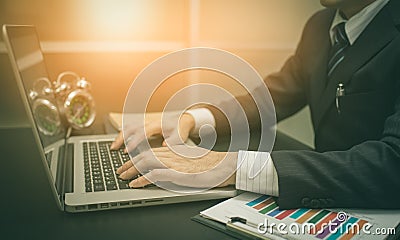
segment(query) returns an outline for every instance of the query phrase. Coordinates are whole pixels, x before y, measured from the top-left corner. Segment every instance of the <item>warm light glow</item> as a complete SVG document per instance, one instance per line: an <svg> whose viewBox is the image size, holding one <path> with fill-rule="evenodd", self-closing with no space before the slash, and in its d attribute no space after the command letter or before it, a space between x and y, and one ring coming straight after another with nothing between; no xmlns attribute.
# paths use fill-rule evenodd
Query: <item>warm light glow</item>
<svg viewBox="0 0 400 240"><path fill-rule="evenodd" d="M78 30L87 40L104 41L153 41L156 39L161 39L169 41L181 41L185 38L188 26L186 24L187 14L187 5L185 0L91 0L83 1L79 7L77 17L73 20L79 28Z"/></svg>
<svg viewBox="0 0 400 240"><path fill-rule="evenodd" d="M88 4L87 6L90 11L87 16L98 26L102 28L97 30L105 31L107 34L119 36L123 35L127 31L131 31L139 26L145 12L144 9L146 5L144 1L134 0L90 0L84 2Z"/></svg>

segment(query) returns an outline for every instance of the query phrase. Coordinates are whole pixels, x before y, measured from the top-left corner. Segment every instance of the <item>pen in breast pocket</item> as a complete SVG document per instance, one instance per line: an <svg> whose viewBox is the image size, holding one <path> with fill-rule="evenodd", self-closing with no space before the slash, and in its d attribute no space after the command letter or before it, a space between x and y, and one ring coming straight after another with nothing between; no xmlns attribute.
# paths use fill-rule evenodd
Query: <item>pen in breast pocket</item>
<svg viewBox="0 0 400 240"><path fill-rule="evenodd" d="M340 104L340 97L345 96L345 89L343 84L341 83L339 83L336 90L336 108L339 115L341 113Z"/></svg>

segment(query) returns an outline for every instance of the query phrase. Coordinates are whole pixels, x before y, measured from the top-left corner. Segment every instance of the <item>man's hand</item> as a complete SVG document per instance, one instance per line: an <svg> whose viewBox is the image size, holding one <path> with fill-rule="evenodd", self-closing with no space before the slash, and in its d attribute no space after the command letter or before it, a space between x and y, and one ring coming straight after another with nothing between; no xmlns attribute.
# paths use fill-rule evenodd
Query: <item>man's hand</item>
<svg viewBox="0 0 400 240"><path fill-rule="evenodd" d="M140 154L127 162L116 171L121 179L128 180L140 174L139 169L142 173L147 172L142 176L130 182L129 186L133 188L143 187L151 183L160 182L171 182L177 185L189 187L202 188L222 187L235 184L235 177L237 158L237 153L215 152L211 151L204 156L197 158L188 158L177 154L166 147L161 148L156 148ZM174 150L181 152L185 151L178 151L186 146L175 146ZM192 149L197 150L192 147Z"/></svg>
<svg viewBox="0 0 400 240"><path fill-rule="evenodd" d="M167 146L166 142L169 138L172 143L178 144L180 141L185 142L188 138L190 133L195 125L195 120L190 114L186 113L182 114L179 120L178 119L179 124L173 124L173 118L170 124L166 123L162 124L162 113L152 113L151 117L146 117L145 124L133 124L133 126L129 127L124 131L121 131L115 140L110 147L113 151L119 149L124 143L124 133L126 139L129 139L129 143L126 147L125 152L135 149L140 142L147 138L164 133L163 137L164 139L162 146ZM164 119L167 121L170 119Z"/></svg>

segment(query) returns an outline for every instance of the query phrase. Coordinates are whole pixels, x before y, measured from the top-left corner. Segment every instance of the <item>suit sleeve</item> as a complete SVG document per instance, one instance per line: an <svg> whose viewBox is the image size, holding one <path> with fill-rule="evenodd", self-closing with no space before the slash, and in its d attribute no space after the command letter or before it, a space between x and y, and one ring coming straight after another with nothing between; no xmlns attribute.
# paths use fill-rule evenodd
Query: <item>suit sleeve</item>
<svg viewBox="0 0 400 240"><path fill-rule="evenodd" d="M400 208L400 179L399 175L400 165L400 97L397 97L394 113L386 119L382 139L371 141L366 141L345 151L333 151L322 153L307 151L276 151L271 154L279 179L279 206L284 209L303 207L315 208L338 207L381 208Z"/></svg>

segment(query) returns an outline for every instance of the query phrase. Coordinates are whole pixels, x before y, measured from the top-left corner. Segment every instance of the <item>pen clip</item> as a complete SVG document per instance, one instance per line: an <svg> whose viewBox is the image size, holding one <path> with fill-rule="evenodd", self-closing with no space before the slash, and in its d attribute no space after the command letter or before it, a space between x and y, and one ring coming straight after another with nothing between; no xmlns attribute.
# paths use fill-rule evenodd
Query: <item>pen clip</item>
<svg viewBox="0 0 400 240"><path fill-rule="evenodd" d="M344 85L343 83L339 83L336 90L336 108L339 115L341 113L340 104L340 100L339 102L340 97L345 96L345 90Z"/></svg>

